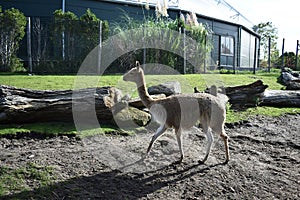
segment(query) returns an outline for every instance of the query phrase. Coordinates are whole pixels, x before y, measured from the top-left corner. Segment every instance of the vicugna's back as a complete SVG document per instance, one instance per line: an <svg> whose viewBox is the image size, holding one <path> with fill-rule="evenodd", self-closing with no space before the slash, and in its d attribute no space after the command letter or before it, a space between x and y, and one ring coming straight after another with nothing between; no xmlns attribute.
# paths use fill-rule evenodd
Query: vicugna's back
<svg viewBox="0 0 300 200"><path fill-rule="evenodd" d="M171 96L167 98L163 99L155 100L152 104L151 113L159 113L159 115L164 117L164 121L160 121L166 123L168 127L180 128L187 129L195 125L198 120L202 121L206 121L210 124L218 124L222 125L222 123L225 119L226 115L226 111L224 103L217 97L204 93L196 93L194 94L186 94ZM153 117L158 117L157 115Z"/></svg>

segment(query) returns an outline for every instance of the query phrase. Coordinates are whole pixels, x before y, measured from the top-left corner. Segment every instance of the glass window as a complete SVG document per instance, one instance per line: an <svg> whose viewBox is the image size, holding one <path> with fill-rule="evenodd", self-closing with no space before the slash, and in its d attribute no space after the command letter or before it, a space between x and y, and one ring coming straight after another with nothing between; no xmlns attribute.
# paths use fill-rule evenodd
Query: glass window
<svg viewBox="0 0 300 200"><path fill-rule="evenodd" d="M243 30L242 29L241 36L241 53L240 58L241 60L240 67L249 68L253 68L254 64L255 63L257 67L257 60L254 60L256 51L255 46L255 37L247 32Z"/></svg>
<svg viewBox="0 0 300 200"><path fill-rule="evenodd" d="M221 36L221 54L224 55L232 55L233 57L234 48L234 44L233 37L223 36Z"/></svg>

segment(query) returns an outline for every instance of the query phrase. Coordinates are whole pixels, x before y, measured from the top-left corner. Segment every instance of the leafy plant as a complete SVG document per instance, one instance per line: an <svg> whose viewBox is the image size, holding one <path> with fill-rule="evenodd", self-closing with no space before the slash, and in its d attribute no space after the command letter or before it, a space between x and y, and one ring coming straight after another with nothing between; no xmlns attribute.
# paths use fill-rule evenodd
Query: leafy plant
<svg viewBox="0 0 300 200"><path fill-rule="evenodd" d="M75 52L76 51L75 42L77 41L78 21L78 17L73 13L69 11L68 12L64 12L61 10L56 10L53 15L54 19L53 29L52 36L54 43L60 51L58 53L62 56L62 60L65 60L70 61L74 59L76 55Z"/></svg>
<svg viewBox="0 0 300 200"><path fill-rule="evenodd" d="M102 24L102 40L106 39L108 36L108 22L106 21L102 21L96 17L97 16L93 13L92 13L90 9L87 9L86 13L81 16L79 20L80 20L80 40L78 41L83 41L82 47L83 51L82 53L83 55L87 55L91 50L99 44L99 27L101 22ZM81 58L84 59L84 58L85 57Z"/></svg>
<svg viewBox="0 0 300 200"><path fill-rule="evenodd" d="M194 61L192 68L196 65L200 65L204 63L205 58L212 47L208 39L210 32L203 24L193 25L188 25L180 19L173 20L167 17L163 17L160 15L156 18L146 15L142 21L137 21L133 19L126 14L124 14L122 22L114 25L113 32L114 34L118 34L119 39L118 44L121 50L127 53L118 59L119 65L123 68L119 71L125 71L133 66L136 60L144 61L147 63L158 63L173 67L179 72L184 73L183 64L183 52L184 50L189 57L187 58ZM180 31L180 27L186 29L187 38L185 42L183 34ZM128 41L132 41L132 43L128 43ZM194 72L193 68L190 72ZM128 52L128 49L133 51Z"/></svg>
<svg viewBox="0 0 300 200"><path fill-rule="evenodd" d="M4 11L0 10L0 66L0 71L16 71L20 69L23 70L20 62L16 55L19 48L19 43L25 35L26 19L23 13L21 13L18 9L12 8Z"/></svg>
<svg viewBox="0 0 300 200"><path fill-rule="evenodd" d="M72 12L64 12L61 10L56 10L53 14L53 18L51 23L46 24L35 18L32 20L34 29L32 42L35 50L33 53L37 62L34 63L34 73L45 73L56 74L65 73L69 74L76 73L82 62L91 50L95 48L99 44L100 22L102 22L102 41L108 37L109 26L107 21L102 21L89 9L87 9L86 13L79 17Z"/></svg>
<svg viewBox="0 0 300 200"><path fill-rule="evenodd" d="M278 31L276 27L271 23L273 22L268 22L264 23L262 22L257 25L255 25L251 28L262 37L260 42L263 55L263 60L267 60L268 58L269 39L270 37L271 41L271 48L270 46L271 52L271 62L274 63L279 56L279 51L277 48L277 42L276 42L278 38Z"/></svg>

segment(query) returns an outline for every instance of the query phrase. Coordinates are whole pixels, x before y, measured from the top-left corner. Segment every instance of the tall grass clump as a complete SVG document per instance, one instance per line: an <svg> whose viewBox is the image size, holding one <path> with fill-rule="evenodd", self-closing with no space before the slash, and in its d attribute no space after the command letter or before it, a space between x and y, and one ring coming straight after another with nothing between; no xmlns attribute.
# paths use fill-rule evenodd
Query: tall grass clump
<svg viewBox="0 0 300 200"><path fill-rule="evenodd" d="M166 4L162 5L157 2L155 13L155 15L148 14L141 20L135 20L125 13L123 15L122 22L114 24L112 30L113 34L119 37L118 46L125 54L118 58L115 64L110 66L118 66L118 69L108 69L109 72L124 72L133 66L136 60L138 60L144 63L158 63L161 65L166 65L173 68L182 74L184 71L192 73L199 70L197 67L200 67L207 54L207 52L211 50L211 45L208 39L211 32L205 25L197 22L196 15L191 13L176 19L169 18L167 12ZM194 61L184 70L184 51L187 56L186 59ZM185 41L183 41L183 33L186 33ZM194 17L194 21L191 20L193 15Z"/></svg>

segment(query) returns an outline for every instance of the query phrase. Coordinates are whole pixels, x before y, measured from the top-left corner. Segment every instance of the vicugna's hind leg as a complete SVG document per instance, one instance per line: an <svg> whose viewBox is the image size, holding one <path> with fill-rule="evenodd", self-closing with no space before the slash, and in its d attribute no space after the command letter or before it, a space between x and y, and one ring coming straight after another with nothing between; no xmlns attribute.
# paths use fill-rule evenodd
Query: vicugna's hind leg
<svg viewBox="0 0 300 200"><path fill-rule="evenodd" d="M230 158L229 153L229 149L228 136L225 132L225 130L223 129L220 135L222 138L224 142L226 157L225 163L226 163L228 162Z"/></svg>
<svg viewBox="0 0 300 200"><path fill-rule="evenodd" d="M206 150L206 154L203 160L202 159L203 164L207 159L209 155L211 150L212 144L214 140L211 130L208 126L209 125L203 124L202 127L203 125L203 130L206 135L207 140L208 142Z"/></svg>
<svg viewBox="0 0 300 200"><path fill-rule="evenodd" d="M179 162L181 163L184 157L184 153L182 143L182 131L180 128L175 130L177 141L181 155Z"/></svg>

